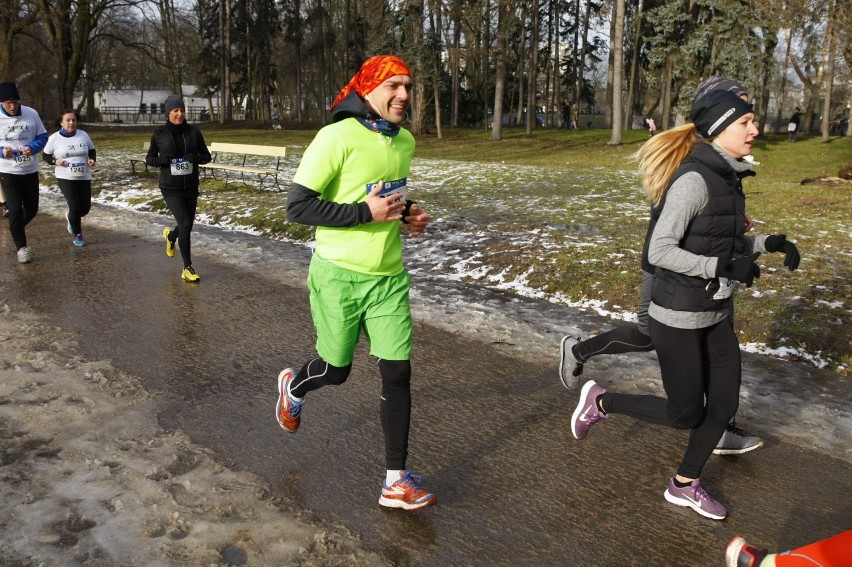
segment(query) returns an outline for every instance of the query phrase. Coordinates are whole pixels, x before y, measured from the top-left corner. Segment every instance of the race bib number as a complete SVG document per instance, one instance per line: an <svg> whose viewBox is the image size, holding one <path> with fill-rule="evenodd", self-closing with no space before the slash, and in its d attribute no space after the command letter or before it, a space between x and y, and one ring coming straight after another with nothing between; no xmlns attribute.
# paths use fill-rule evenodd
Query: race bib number
<svg viewBox="0 0 852 567"><path fill-rule="evenodd" d="M82 178L87 176L88 170L88 164L85 162L78 162L70 163L66 162L67 173L70 177L77 178Z"/></svg>
<svg viewBox="0 0 852 567"><path fill-rule="evenodd" d="M713 296L712 299L716 300L720 300L725 299L729 297L733 294L736 282L724 277L718 278L720 287Z"/></svg>
<svg viewBox="0 0 852 567"><path fill-rule="evenodd" d="M379 196L384 197L395 194L400 194L405 197L407 185L407 178L390 181L385 181ZM368 195L378 184L378 182L374 182L366 184L366 191Z"/></svg>
<svg viewBox="0 0 852 567"><path fill-rule="evenodd" d="M188 175L193 172L193 164L184 160L185 159L173 159L171 162L171 174L174 176L179 176Z"/></svg>
<svg viewBox="0 0 852 567"><path fill-rule="evenodd" d="M33 160L33 156L26 155L19 151L14 154L13 158L15 165L21 167L25 167L31 164Z"/></svg>

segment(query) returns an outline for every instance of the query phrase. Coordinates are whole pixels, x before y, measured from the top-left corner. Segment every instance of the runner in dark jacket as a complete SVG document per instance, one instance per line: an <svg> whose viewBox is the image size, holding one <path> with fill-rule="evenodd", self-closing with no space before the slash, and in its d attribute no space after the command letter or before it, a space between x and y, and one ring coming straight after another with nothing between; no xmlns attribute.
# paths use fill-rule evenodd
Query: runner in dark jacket
<svg viewBox="0 0 852 567"><path fill-rule="evenodd" d="M166 98L165 109L168 115L168 121L153 132L146 160L147 165L159 168L159 186L166 202L178 225L173 229L165 228L162 233L166 241L166 252L169 257L175 256L175 242L179 244L184 266L181 276L183 280L190 282L199 282L200 278L193 268L191 258L191 241L190 236L194 222L199 192L199 165L209 163L212 159L199 128L186 122L186 114L184 100L175 94Z"/></svg>

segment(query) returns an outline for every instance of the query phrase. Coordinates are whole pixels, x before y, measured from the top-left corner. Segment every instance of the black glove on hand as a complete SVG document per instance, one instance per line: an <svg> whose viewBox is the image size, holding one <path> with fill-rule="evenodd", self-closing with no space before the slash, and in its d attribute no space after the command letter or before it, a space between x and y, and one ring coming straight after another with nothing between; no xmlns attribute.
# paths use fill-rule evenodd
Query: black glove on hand
<svg viewBox="0 0 852 567"><path fill-rule="evenodd" d="M766 238L764 245L768 252L785 252L785 258L783 264L791 271L796 270L800 263L800 254L796 246L792 243L786 240L786 236L782 234L780 235L771 235Z"/></svg>
<svg viewBox="0 0 852 567"><path fill-rule="evenodd" d="M160 166L169 166L172 158L160 155L157 160L157 164Z"/></svg>
<svg viewBox="0 0 852 567"><path fill-rule="evenodd" d="M759 252L751 256L745 256L732 260L718 259L717 268L715 273L716 277L724 277L744 283L747 287L751 287L754 279L760 277L760 267L754 263L759 256Z"/></svg>
<svg viewBox="0 0 852 567"><path fill-rule="evenodd" d="M195 153L191 153L191 152L186 154L183 158L186 162L192 163L196 163L198 159L198 155Z"/></svg>

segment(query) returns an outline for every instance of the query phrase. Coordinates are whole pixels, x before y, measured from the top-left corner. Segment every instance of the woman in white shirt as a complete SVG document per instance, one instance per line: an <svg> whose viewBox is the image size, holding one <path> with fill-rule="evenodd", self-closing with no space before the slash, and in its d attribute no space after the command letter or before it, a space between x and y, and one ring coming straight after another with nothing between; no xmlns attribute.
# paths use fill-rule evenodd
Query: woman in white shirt
<svg viewBox="0 0 852 567"><path fill-rule="evenodd" d="M72 235L74 246L85 246L82 230L81 219L90 211L92 194L91 184L92 170L96 163L96 148L87 133L77 128L78 119L75 110L65 110L58 121L62 128L50 136L44 151L44 160L55 167L55 174L61 191L68 205L68 211L66 215L68 232Z"/></svg>

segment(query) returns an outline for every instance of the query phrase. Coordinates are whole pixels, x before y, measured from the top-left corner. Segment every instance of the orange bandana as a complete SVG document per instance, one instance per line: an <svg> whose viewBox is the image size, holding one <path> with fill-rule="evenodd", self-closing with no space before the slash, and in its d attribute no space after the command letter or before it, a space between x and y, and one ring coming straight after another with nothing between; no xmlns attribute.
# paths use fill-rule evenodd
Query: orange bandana
<svg viewBox="0 0 852 567"><path fill-rule="evenodd" d="M410 70L402 60L392 55L377 55L366 60L359 70L337 96L329 110L332 111L340 101L344 98L353 90L362 98L390 77L398 75L406 75L411 76Z"/></svg>

